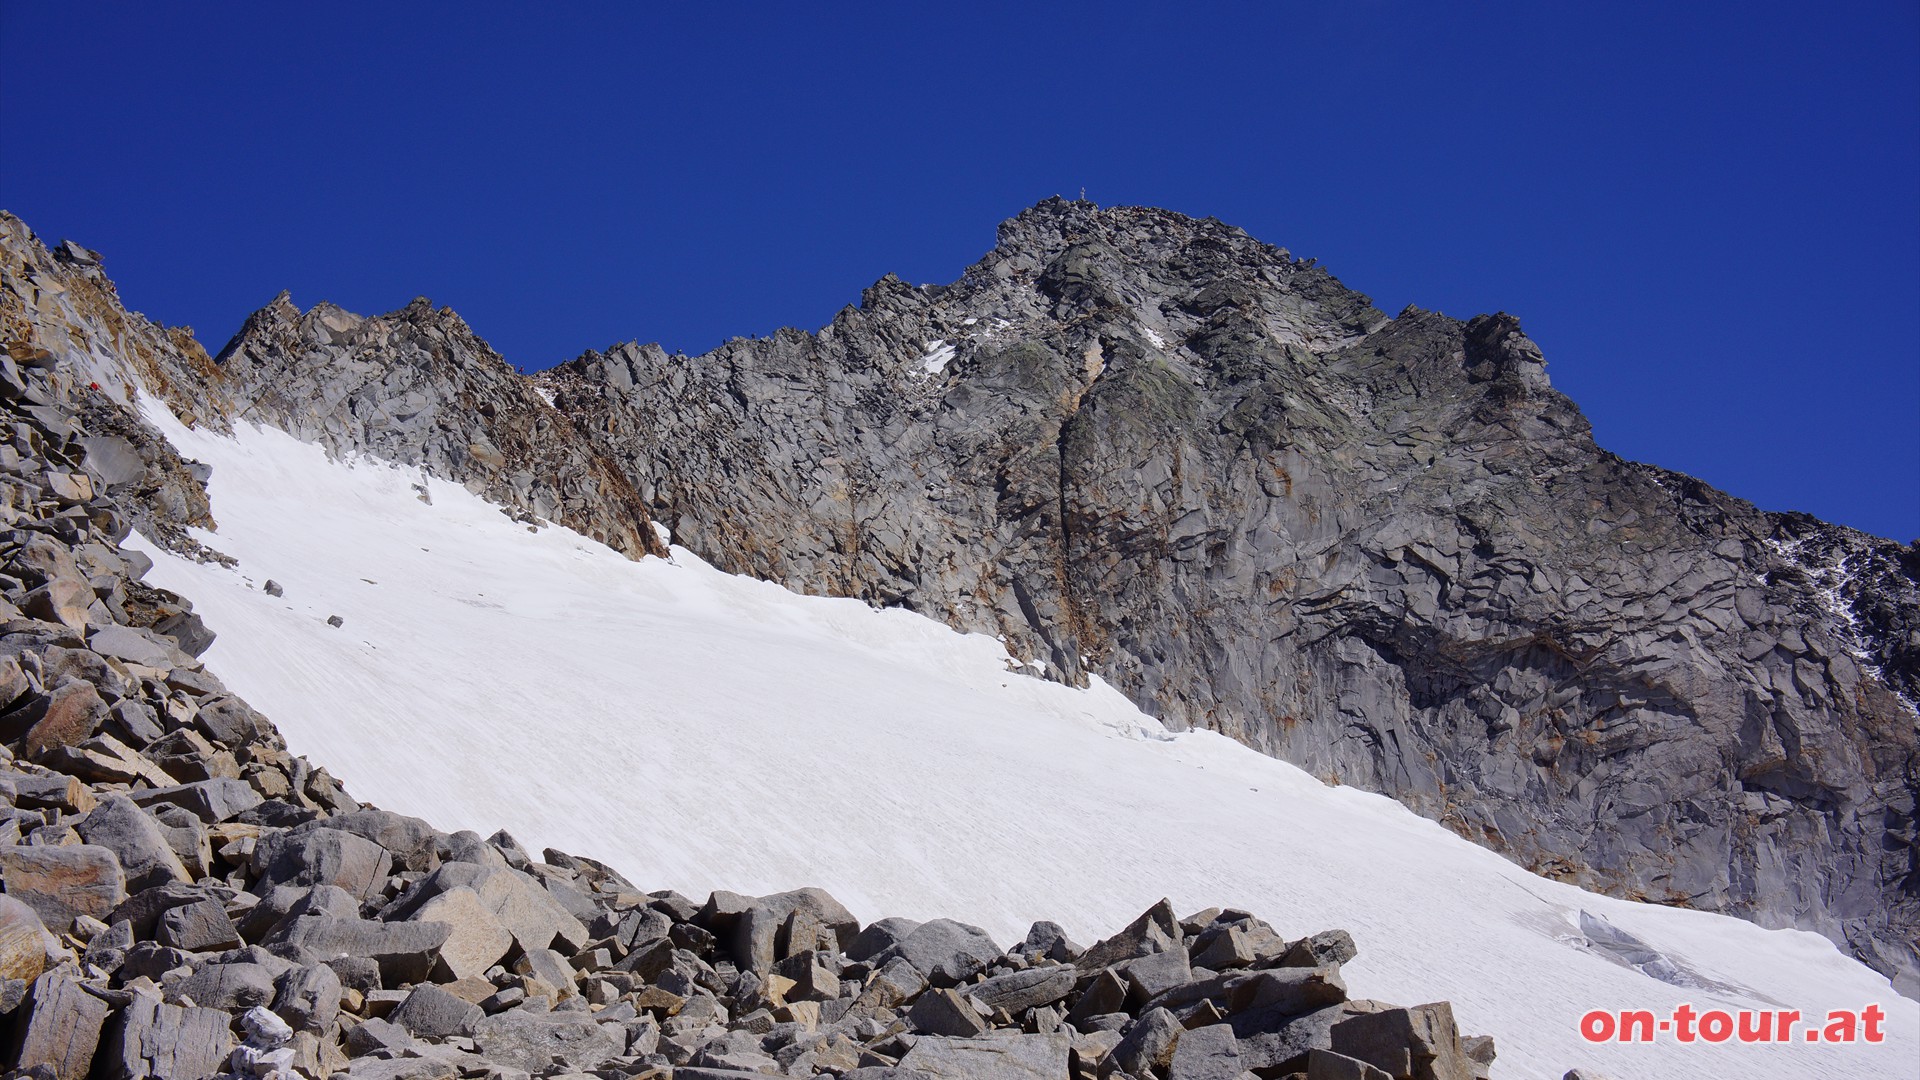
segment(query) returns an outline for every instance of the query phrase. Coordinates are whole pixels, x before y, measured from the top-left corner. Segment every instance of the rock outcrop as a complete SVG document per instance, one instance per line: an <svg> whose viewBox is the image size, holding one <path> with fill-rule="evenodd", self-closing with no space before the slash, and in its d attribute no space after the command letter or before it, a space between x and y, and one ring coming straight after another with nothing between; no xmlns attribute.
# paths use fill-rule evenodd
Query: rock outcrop
<svg viewBox="0 0 1920 1080"><path fill-rule="evenodd" d="M961 628L1003 635L1014 658L1067 683L1098 673L1171 726L1212 728L1338 782L1379 790L1532 868L1596 889L1820 931L1920 993L1920 860L1915 700L1920 698L1920 551L1799 515L1767 513L1689 478L1607 454L1574 404L1551 388L1541 352L1508 314L1460 320L1411 308L1391 319L1315 265L1210 219L1051 200L1002 225L998 245L952 286L914 287L888 276L820 331L736 341L695 359L625 344L524 380L448 312L420 303L374 320L275 300L213 360L136 316L109 316L97 256L41 248L8 222L8 323L51 355L107 371L116 332L140 342L109 382L145 386L200 423L257 418L346 453L371 452L469 486L529 517L564 522L632 554L658 549L650 516L715 565L803 590L908 607Z"/></svg>
<svg viewBox="0 0 1920 1080"><path fill-rule="evenodd" d="M963 628L1004 635L1015 654L1070 682L1096 672L1171 726L1215 729L1334 781L1381 791L1536 870L1614 893L1821 931L1919 991L1920 867L1915 841L1920 551L1798 515L1766 513L1688 477L1621 460L1596 446L1577 406L1550 387L1541 352L1507 314L1459 320L1410 308L1391 320L1319 268L1214 221L1052 200L1003 225L999 245L952 286L915 288L887 277L819 333L735 341L696 359L625 345L539 376L682 542L721 567L799 588L909 607Z"/></svg>
<svg viewBox="0 0 1920 1080"><path fill-rule="evenodd" d="M503 831L485 839L356 803L326 771L288 754L281 736L194 657L205 636L158 629L131 602L147 564L119 546L130 525L82 449L92 435L80 418L104 393L55 365L16 366L34 347L13 342L0 362L0 412L13 434L0 461L0 553L0 1040L11 1075L52 1080L280 1080L327 1076L366 1080L599 1076L657 1080L830 1076L851 1080L1193 1080L1298 1074L1487 1077L1492 1041L1461 1038L1446 1002L1406 1008L1349 999L1339 968L1357 953L1342 931L1289 942L1249 912L1210 910L1179 919L1164 901L1112 937L1083 950L1046 922L1009 950L963 923L888 919L866 927L821 889L754 898L716 891L702 904L670 891L646 892L595 859L549 850L537 862Z"/></svg>

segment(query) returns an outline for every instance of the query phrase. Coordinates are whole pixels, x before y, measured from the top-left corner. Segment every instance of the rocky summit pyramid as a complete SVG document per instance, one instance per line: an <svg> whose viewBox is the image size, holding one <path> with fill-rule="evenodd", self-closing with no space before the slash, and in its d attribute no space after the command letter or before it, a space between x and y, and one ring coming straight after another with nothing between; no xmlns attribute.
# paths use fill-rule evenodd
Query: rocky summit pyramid
<svg viewBox="0 0 1920 1080"><path fill-rule="evenodd" d="M42 257L9 220L7 258L62 290L5 313L10 336L83 339L106 416L144 387L193 424L265 423L330 447L421 467L526 515L568 525L638 559L663 551L655 523L715 566L810 593L861 598L996 635L1030 672L1076 685L1097 674L1169 726L1213 729L1335 782L1379 791L1530 868L1604 892L1818 931L1920 993L1917 702L1920 698L1920 550L1797 514L1762 511L1699 481L1603 451L1574 403L1551 387L1542 352L1506 313L1461 320L1411 307L1391 318L1318 266L1212 219L1051 199L1001 225L996 246L952 285L913 286L888 275L816 333L786 330L691 357L629 343L521 377L453 313L421 301L376 318L275 298L215 356L121 311L90 252L70 246ZM178 537L195 512L187 486L158 488L142 505L156 535Z"/></svg>
<svg viewBox="0 0 1920 1080"><path fill-rule="evenodd" d="M1766 513L1691 479L1602 451L1575 404L1551 388L1542 353L1508 314L1460 320L1411 308L1391 319L1319 267L1216 221L1051 199L1001 226L998 245L952 286L915 287L887 276L819 332L736 340L697 358L629 344L587 355L528 381L515 379L453 315L416 304L374 321L275 301L222 350L207 395L296 431L481 482L537 514L595 522L586 530L643 552L649 533L598 524L656 519L715 565L803 590L904 606L963 628L1003 634L1015 656L1069 683L1097 672L1169 725L1212 728L1333 780L1384 792L1529 866L1610 892L1820 930L1884 970L1914 977L1920 894L1914 843L1915 700L1920 694L1920 554L1804 515ZM531 448L600 469L564 503L540 492L542 477L569 475Z"/></svg>

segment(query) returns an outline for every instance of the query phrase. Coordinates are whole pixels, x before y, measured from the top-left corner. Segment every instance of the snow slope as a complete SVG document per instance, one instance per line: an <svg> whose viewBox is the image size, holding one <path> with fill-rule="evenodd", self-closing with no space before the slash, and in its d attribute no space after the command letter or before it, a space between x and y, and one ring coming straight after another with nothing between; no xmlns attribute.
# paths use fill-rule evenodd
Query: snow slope
<svg viewBox="0 0 1920 1080"><path fill-rule="evenodd" d="M157 562L149 580L187 595L220 638L204 659L230 686L277 722L293 749L330 768L356 797L454 829L508 829L533 851L549 845L604 859L643 887L764 893L812 884L826 887L862 918L951 916L986 927L1003 946L1019 939L1033 919L1054 918L1084 944L1119 928L1164 894L1183 912L1216 905L1247 908L1290 935L1345 927L1361 947L1346 971L1353 994L1409 1004L1450 998L1464 1031L1498 1037L1497 1077L1557 1077L1570 1066L1599 1067L1614 1076L1912 1077L1920 1052L1920 1006L1816 935L1601 897L1535 876L1378 796L1324 785L1297 769L1209 733L1171 735L1104 684L1083 692L1010 673L1002 645L901 611L875 611L856 601L805 597L716 571L688 553L637 564L560 527L531 531L462 489L433 480L430 506L417 498L418 473L377 462L339 463L277 431L243 428L235 440L185 429L151 400L145 409L185 454L213 465L214 546L240 559L237 571L186 562L136 540ZM1666 1010L1684 1001L1699 1009L1793 1007L1811 1015L1881 1003L1891 1036L1880 1046L1586 1045L1576 1023L1587 1008ZM1590 940L1607 936L1598 918L1661 951L1666 982L1609 959ZM285 586L282 599L259 589L269 577Z"/></svg>

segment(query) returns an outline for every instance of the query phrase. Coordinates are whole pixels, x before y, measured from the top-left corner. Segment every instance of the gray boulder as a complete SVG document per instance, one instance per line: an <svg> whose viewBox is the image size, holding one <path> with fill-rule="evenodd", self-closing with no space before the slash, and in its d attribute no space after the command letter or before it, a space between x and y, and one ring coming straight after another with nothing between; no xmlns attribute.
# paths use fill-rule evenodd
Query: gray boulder
<svg viewBox="0 0 1920 1080"><path fill-rule="evenodd" d="M900 1067L917 1071L934 1080L1057 1080L1068 1075L1071 1038L1062 1034L997 1034L985 1037L960 1039L922 1038L900 1061Z"/></svg>
<svg viewBox="0 0 1920 1080"><path fill-rule="evenodd" d="M417 1037L439 1039L456 1035L471 1035L484 1014L478 1006L435 985L424 985L415 988L387 1019Z"/></svg>
<svg viewBox="0 0 1920 1080"><path fill-rule="evenodd" d="M522 1009L515 1009L478 1020L473 1037L482 1056L498 1064L529 1072L547 1070L556 1058L578 1071L590 1071L625 1051L625 1038L608 1031L583 1013L530 1013Z"/></svg>
<svg viewBox="0 0 1920 1080"><path fill-rule="evenodd" d="M952 986L974 975L1002 953L983 929L947 919L935 919L918 927L898 942L873 958L873 963L883 964L895 958L904 958L936 986Z"/></svg>
<svg viewBox="0 0 1920 1080"><path fill-rule="evenodd" d="M102 1050L100 1063L114 1080L204 1080L220 1071L235 1043L229 1028L231 1016L222 1009L178 1006L164 1002L157 995L136 993L119 1015Z"/></svg>

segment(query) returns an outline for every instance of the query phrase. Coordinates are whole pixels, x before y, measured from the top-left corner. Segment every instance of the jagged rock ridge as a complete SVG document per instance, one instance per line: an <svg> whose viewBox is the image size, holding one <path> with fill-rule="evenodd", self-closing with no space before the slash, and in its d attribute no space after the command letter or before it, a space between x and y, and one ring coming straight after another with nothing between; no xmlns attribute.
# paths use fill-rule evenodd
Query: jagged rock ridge
<svg viewBox="0 0 1920 1080"><path fill-rule="evenodd" d="M281 300L252 319L212 371L188 364L170 399L178 409L255 414L348 452L365 449L464 480L507 474L469 448L507 445L498 417L554 402L546 438L581 440L560 453L617 470L620 482L580 488L574 518L621 521L635 499L710 562L800 589L907 606L963 628L1004 634L1011 652L1070 682L1096 671L1173 726L1208 726L1337 781L1381 790L1532 867L1608 891L1823 931L1914 992L1920 903L1914 828L1920 603L1915 550L1797 515L1768 514L1681 475L1623 461L1597 448L1577 407L1550 387L1540 351L1505 314L1461 321L1411 308L1392 320L1320 269L1214 221L1051 200L1002 225L1000 243L953 286L913 288L889 276L817 334L786 331L689 359L633 344L586 356L523 385L481 345L422 362L418 347L324 307L302 315ZM526 489L496 482L488 493L528 510ZM378 322L412 327L431 311L418 304Z"/></svg>
<svg viewBox="0 0 1920 1080"><path fill-rule="evenodd" d="M869 1080L1181 1080L1249 1076L1423 1076L1484 1079L1495 1056L1491 1038L1461 1038L1447 1002L1404 1008L1349 998L1339 969L1358 952L1343 930L1289 940L1249 912L1211 909L1179 919L1164 899L1111 937L1083 949L1046 921L1004 951L981 929L950 920L861 922L819 888L755 898L717 890L702 905L671 891L644 892L606 864L549 848L537 863L508 834L442 833L425 821L358 804L326 771L288 753L280 734L196 659L212 640L184 600L141 583L151 560L122 546L132 527L113 490L150 500L154 491L100 471L94 461L133 471L121 447L102 451L84 417L127 409L32 339L0 342L0 661L0 1038L9 1078L144 1080L435 1080L594 1076L640 1080L736 1080L771 1075Z"/></svg>

